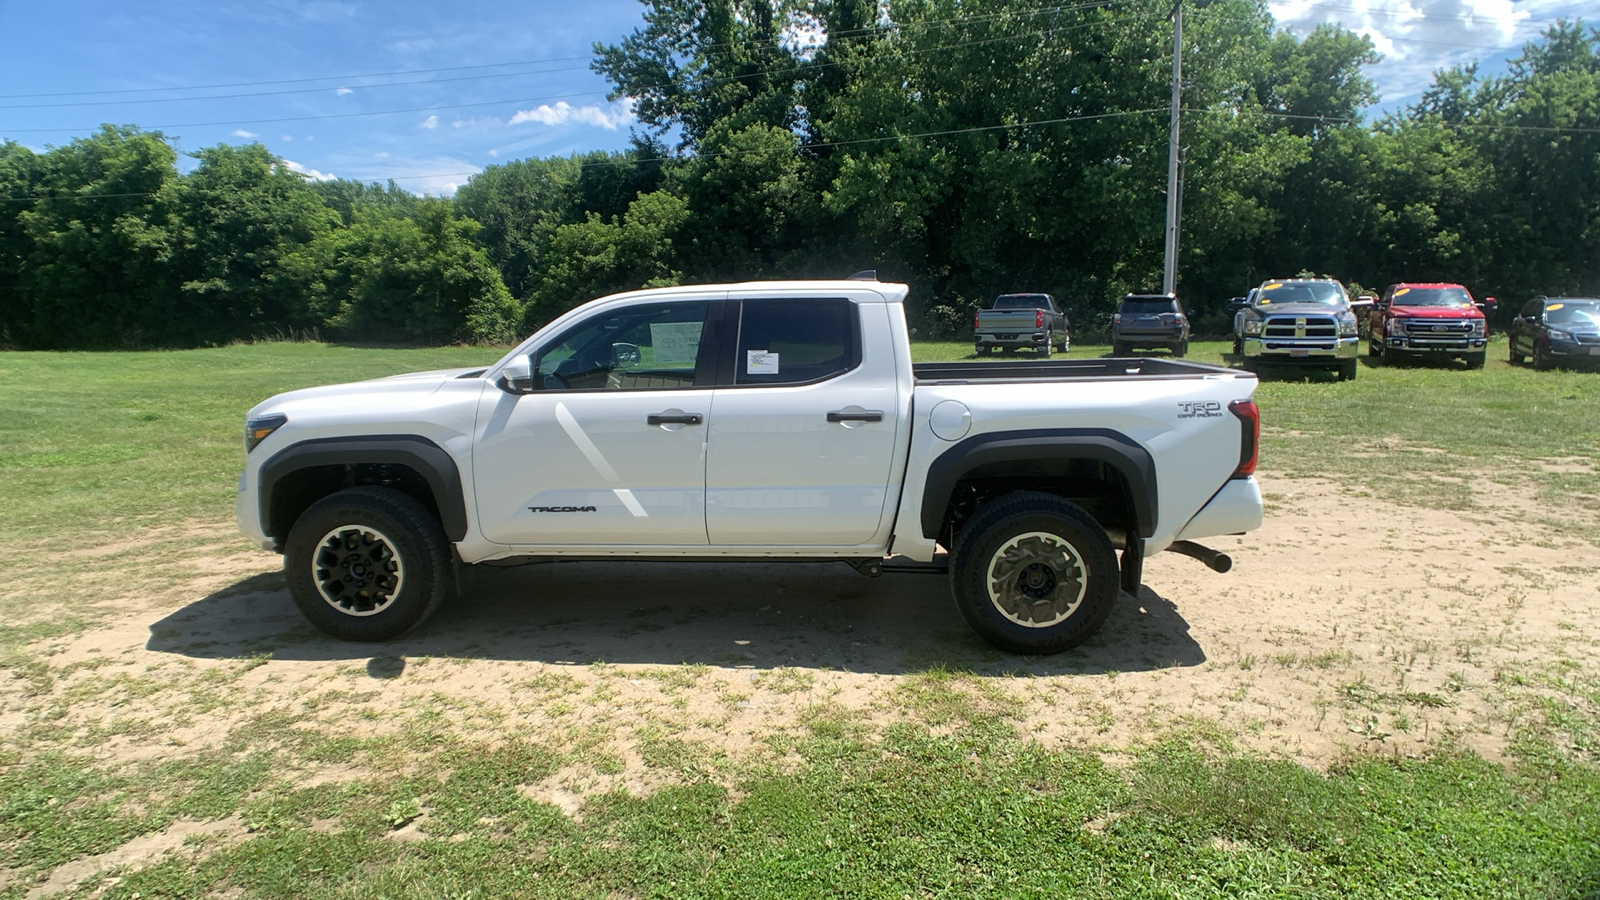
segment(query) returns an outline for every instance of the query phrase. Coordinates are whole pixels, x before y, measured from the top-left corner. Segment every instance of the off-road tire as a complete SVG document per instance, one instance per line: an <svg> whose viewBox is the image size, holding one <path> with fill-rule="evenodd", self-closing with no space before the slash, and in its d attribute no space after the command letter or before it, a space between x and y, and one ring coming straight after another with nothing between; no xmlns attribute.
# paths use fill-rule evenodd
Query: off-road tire
<svg viewBox="0 0 1600 900"><path fill-rule="evenodd" d="M1186 357L1188 350L1188 341L1184 340L1174 345L1172 349L1172 353L1174 357L1181 358Z"/></svg>
<svg viewBox="0 0 1600 900"><path fill-rule="evenodd" d="M1483 369L1486 363L1487 351L1467 355L1464 359L1469 369Z"/></svg>
<svg viewBox="0 0 1600 900"><path fill-rule="evenodd" d="M427 619L450 591L451 571L446 539L436 518L422 503L395 489L372 486L344 489L312 504L293 526L285 543L285 575L292 598L310 622L325 633L342 640L368 642L385 641L404 635Z"/></svg>
<svg viewBox="0 0 1600 900"><path fill-rule="evenodd" d="M962 616L976 633L1003 651L1034 655L1057 653L1072 648L1090 637L1108 617L1118 593L1119 571L1115 550L1104 529L1084 509L1063 498L1037 492L1016 492L991 501L969 520L956 540L949 569L952 594Z"/></svg>
<svg viewBox="0 0 1600 900"><path fill-rule="evenodd" d="M1051 358L1053 348L1048 335L1046 343L1036 350L1036 355L1042 358Z"/></svg>
<svg viewBox="0 0 1600 900"><path fill-rule="evenodd" d="M1236 337L1233 340L1233 354L1237 356L1243 356L1243 342L1242 338Z"/></svg>

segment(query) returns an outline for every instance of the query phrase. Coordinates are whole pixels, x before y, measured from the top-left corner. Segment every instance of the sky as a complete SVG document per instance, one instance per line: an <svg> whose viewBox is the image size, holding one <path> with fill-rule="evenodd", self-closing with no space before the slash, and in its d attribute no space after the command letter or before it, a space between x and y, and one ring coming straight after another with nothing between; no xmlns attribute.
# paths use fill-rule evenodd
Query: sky
<svg viewBox="0 0 1600 900"><path fill-rule="evenodd" d="M626 148L634 121L628 103L607 100L609 84L587 66L594 42L616 42L643 22L638 0L419 3L412 0L258 0L252 3L102 0L0 0L0 34L7 38L0 59L0 136L40 151L90 133L105 121L163 131L181 153L213 145L258 141L308 177L387 181L417 193L449 195L486 166L520 158ZM1268 5L1280 25L1303 35L1325 20L1368 34L1385 59L1371 70L1387 110L1415 102L1438 69L1479 59L1485 73L1502 72L1505 60L1560 16L1575 17L1586 5L1578 0L1274 0Z"/></svg>

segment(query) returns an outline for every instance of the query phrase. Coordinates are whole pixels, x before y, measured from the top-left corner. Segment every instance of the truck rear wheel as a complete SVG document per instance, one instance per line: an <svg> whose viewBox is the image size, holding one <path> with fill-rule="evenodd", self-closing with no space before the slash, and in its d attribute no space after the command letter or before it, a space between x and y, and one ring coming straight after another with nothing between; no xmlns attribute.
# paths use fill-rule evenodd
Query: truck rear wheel
<svg viewBox="0 0 1600 900"><path fill-rule="evenodd" d="M1051 357L1053 348L1048 335L1046 342L1036 351L1038 356L1045 358Z"/></svg>
<svg viewBox="0 0 1600 900"><path fill-rule="evenodd" d="M951 589L959 611L976 633L1000 649L1021 654L1049 654L1071 649L1092 635L1107 618L1118 592L1119 571L1113 545L1102 527L1079 506L1054 495L1019 491L986 504L964 527L952 553Z"/></svg>
<svg viewBox="0 0 1600 900"><path fill-rule="evenodd" d="M1119 341L1113 341L1112 354L1115 357L1125 357L1131 355L1131 348L1127 342Z"/></svg>
<svg viewBox="0 0 1600 900"><path fill-rule="evenodd" d="M449 590L450 570L445 535L428 509L401 491L382 487L357 487L336 492L312 505L295 523L285 543L285 571L288 588L297 606L312 624L333 637L351 641L382 641L399 637L419 625L436 609Z"/></svg>

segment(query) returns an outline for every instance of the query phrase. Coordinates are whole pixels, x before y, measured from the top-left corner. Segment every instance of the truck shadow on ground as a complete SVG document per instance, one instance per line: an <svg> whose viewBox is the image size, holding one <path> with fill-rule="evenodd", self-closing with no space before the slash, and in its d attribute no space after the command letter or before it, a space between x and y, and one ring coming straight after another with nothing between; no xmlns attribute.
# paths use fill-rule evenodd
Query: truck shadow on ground
<svg viewBox="0 0 1600 900"><path fill-rule="evenodd" d="M1100 633L1075 650L1049 657L1022 657L995 650L969 630L955 608L944 577L894 574L871 580L840 564L682 564L642 562L578 562L476 571L464 596L448 602L413 634L379 645L337 641L312 628L296 609L278 573L258 575L185 606L151 625L147 650L198 658L240 658L264 653L281 660L348 661L367 659L373 678L391 677L406 658L438 657L576 664L588 663L826 668L878 674L904 674L942 665L983 674L1050 675L1139 671L1197 666L1207 659L1175 605L1146 586L1136 598L1123 592Z"/></svg>

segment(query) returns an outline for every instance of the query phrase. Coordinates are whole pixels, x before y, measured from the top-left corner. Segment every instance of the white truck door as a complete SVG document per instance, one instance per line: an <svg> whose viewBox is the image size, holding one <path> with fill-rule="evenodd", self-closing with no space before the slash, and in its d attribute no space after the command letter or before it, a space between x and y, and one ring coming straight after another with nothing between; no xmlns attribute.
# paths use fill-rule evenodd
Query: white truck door
<svg viewBox="0 0 1600 900"><path fill-rule="evenodd" d="M486 390L477 419L473 475L481 531L488 540L508 544L583 545L705 545L705 440L710 421L714 369L704 326L715 296L611 305L580 321L534 351L536 378L533 393L518 395Z"/></svg>
<svg viewBox="0 0 1600 900"><path fill-rule="evenodd" d="M711 545L855 546L872 540L892 510L886 510L899 405L887 305L832 297L761 296L756 292L730 295L723 346L734 350L733 358L720 360L719 386L713 403L707 463L707 529Z"/></svg>

